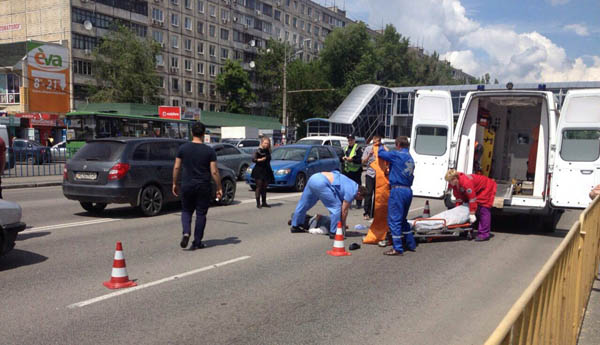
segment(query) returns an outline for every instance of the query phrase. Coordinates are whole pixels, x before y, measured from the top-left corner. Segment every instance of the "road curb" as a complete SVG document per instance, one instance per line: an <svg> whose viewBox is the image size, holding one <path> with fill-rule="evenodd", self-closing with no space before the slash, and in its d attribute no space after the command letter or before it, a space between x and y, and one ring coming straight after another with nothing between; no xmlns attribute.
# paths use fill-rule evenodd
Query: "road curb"
<svg viewBox="0 0 600 345"><path fill-rule="evenodd" d="M58 186L62 185L62 182L61 182L55 181L57 182L39 182L23 183L19 183L2 185L2 189L6 190L9 189L15 189L30 188L41 187L54 186Z"/></svg>

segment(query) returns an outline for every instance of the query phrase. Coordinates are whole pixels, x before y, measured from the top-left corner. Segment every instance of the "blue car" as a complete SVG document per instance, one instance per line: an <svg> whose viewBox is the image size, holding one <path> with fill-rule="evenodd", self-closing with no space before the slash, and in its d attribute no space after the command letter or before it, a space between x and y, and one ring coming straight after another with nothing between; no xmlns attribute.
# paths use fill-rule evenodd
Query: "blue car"
<svg viewBox="0 0 600 345"><path fill-rule="evenodd" d="M271 166L274 173L275 181L267 186L270 188L292 188L296 191L301 192L304 188L308 179L314 174L319 172L328 171L340 170L340 160L333 148L329 146L313 145L304 145L299 144L282 146L273 150L271 157ZM255 182L251 175L254 164L246 172L246 181L252 189L255 189Z"/></svg>

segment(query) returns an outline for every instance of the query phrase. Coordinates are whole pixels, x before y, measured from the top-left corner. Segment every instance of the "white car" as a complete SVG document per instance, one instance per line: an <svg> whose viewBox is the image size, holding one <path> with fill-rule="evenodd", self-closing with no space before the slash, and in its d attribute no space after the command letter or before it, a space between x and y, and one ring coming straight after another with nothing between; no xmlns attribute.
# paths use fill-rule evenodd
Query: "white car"
<svg viewBox="0 0 600 345"><path fill-rule="evenodd" d="M54 145L50 148L52 161L54 162L61 161L65 161L67 160L67 156L66 141L62 141Z"/></svg>
<svg viewBox="0 0 600 345"><path fill-rule="evenodd" d="M18 233L24 230L26 226L21 220L22 212L21 207L16 203L0 199L0 256L5 254L14 248L16 238Z"/></svg>

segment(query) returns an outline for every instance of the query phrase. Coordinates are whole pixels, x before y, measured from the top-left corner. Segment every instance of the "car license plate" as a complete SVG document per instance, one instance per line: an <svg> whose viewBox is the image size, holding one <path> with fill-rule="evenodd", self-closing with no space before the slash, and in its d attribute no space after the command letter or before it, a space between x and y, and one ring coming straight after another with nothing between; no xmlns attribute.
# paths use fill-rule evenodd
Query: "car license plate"
<svg viewBox="0 0 600 345"><path fill-rule="evenodd" d="M97 178L97 173L95 172L76 172L75 175L75 179L78 180L96 180Z"/></svg>

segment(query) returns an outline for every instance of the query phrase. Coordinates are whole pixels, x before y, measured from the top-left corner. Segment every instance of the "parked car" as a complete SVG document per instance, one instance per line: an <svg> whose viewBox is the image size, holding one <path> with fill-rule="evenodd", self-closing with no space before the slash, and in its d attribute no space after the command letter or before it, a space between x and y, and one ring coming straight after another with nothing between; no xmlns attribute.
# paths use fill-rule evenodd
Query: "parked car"
<svg viewBox="0 0 600 345"><path fill-rule="evenodd" d="M172 192L172 169L179 146L188 141L168 138L108 138L89 141L65 164L62 189L66 198L79 201L84 210L94 213L100 212L110 203L128 203L135 207L139 207L143 214L149 216L157 215L166 203L180 200ZM236 190L236 173L218 162L223 194L219 204L228 205L233 202ZM216 189L213 184L212 194L214 199Z"/></svg>
<svg viewBox="0 0 600 345"><path fill-rule="evenodd" d="M51 157L52 161L56 162L61 161L65 161L67 160L67 156L66 141L62 141L54 145L50 148Z"/></svg>
<svg viewBox="0 0 600 345"><path fill-rule="evenodd" d="M22 139L15 139L13 143L12 149L14 153L15 157L14 157L17 162L26 162L29 164L42 164L46 163L51 162L51 158L50 149L35 142L30 140Z"/></svg>
<svg viewBox="0 0 600 345"><path fill-rule="evenodd" d="M21 221L22 211L20 206L16 203L0 199L0 256L7 253L14 248L17 234L25 229L26 225Z"/></svg>
<svg viewBox="0 0 600 345"><path fill-rule="evenodd" d="M257 139L249 139L231 138L221 139L221 143L231 144L239 149L245 153L252 154L259 148L260 144L260 139L256 138Z"/></svg>
<svg viewBox="0 0 600 345"><path fill-rule="evenodd" d="M311 136L300 139L296 144L317 145L335 146L337 147L344 148L348 146L348 141L346 137L338 136Z"/></svg>
<svg viewBox="0 0 600 345"><path fill-rule="evenodd" d="M273 150L271 157L271 166L274 173L275 181L267 186L271 188L283 187L292 188L299 192L303 191L307 181L313 174L320 172L327 171L340 170L340 162L334 149L330 146L293 144L279 147ZM256 184L251 175L254 164L246 171L246 182L254 189Z"/></svg>
<svg viewBox="0 0 600 345"><path fill-rule="evenodd" d="M217 156L217 160L225 166L233 170L238 175L236 175L239 180L243 180L244 174L247 169L252 163L252 156L249 154L241 151L237 148L230 144L222 143L218 143L216 144L207 144L210 146L216 151Z"/></svg>

